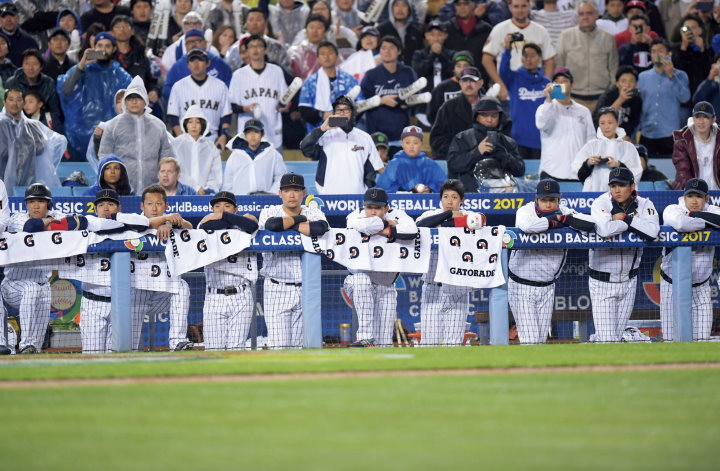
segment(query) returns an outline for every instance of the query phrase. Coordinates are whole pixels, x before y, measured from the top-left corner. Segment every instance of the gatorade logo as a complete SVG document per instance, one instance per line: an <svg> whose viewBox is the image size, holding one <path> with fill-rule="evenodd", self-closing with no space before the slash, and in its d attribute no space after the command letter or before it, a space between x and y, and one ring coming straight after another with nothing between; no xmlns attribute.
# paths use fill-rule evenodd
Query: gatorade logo
<svg viewBox="0 0 720 471"><path fill-rule="evenodd" d="M346 239L344 234L340 233L336 233L336 245L342 245L344 244Z"/></svg>
<svg viewBox="0 0 720 471"><path fill-rule="evenodd" d="M183 242L188 242L190 239L190 235L188 230L184 230L180 232L180 237Z"/></svg>
<svg viewBox="0 0 720 471"><path fill-rule="evenodd" d="M206 241L203 239L197 243L197 250L201 253L202 253L208 250L207 249Z"/></svg>
<svg viewBox="0 0 720 471"><path fill-rule="evenodd" d="M452 236L451 238L450 236L449 242L451 246L460 247L461 247L461 243L460 238L456 236Z"/></svg>
<svg viewBox="0 0 720 471"><path fill-rule="evenodd" d="M104 272L105 272L109 271L111 267L111 263L109 259L101 259L100 262L100 270Z"/></svg>
<svg viewBox="0 0 720 471"><path fill-rule="evenodd" d="M229 244L232 241L228 232L225 232L221 234L220 239L221 243L225 245Z"/></svg>
<svg viewBox="0 0 720 471"><path fill-rule="evenodd" d="M152 265L151 270L151 277L159 277L161 273L161 270L159 266L157 265Z"/></svg>
<svg viewBox="0 0 720 471"><path fill-rule="evenodd" d="M24 241L25 245L29 247L33 247L35 245L33 237L33 235L27 235L26 237L25 235Z"/></svg>
<svg viewBox="0 0 720 471"><path fill-rule="evenodd" d="M328 259L330 260L334 260L335 256L334 251L330 249L328 249L325 254Z"/></svg>
<svg viewBox="0 0 720 471"><path fill-rule="evenodd" d="M383 247L377 246L375 248L374 246L373 254L374 258L381 258L384 253Z"/></svg>
<svg viewBox="0 0 720 471"><path fill-rule="evenodd" d="M466 252L462 254L462 260L465 262L473 263L473 254L470 252Z"/></svg>
<svg viewBox="0 0 720 471"><path fill-rule="evenodd" d="M400 257L401 259L405 259L409 256L409 252L407 248L405 247L401 247L400 250Z"/></svg>
<svg viewBox="0 0 720 471"><path fill-rule="evenodd" d="M354 247L350 247L349 254L350 252L350 258L353 259L354 259L359 257L359 250L358 248L353 246Z"/></svg>
<svg viewBox="0 0 720 471"><path fill-rule="evenodd" d="M495 263L497 259L497 254L491 254L489 258L489 263Z"/></svg>
<svg viewBox="0 0 720 471"><path fill-rule="evenodd" d="M58 245L62 243L62 235L60 232L56 232L52 234L51 239L54 244Z"/></svg>
<svg viewBox="0 0 720 471"><path fill-rule="evenodd" d="M488 248L488 241L484 239L479 239L476 245L478 249L483 250L487 250Z"/></svg>

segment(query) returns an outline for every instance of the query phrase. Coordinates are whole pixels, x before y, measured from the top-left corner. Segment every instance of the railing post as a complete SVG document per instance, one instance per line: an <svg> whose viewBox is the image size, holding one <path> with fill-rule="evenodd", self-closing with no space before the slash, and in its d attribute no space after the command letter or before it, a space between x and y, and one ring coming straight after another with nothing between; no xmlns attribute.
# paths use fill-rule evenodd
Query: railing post
<svg viewBox="0 0 720 471"><path fill-rule="evenodd" d="M322 323L321 308L322 304L321 289L322 280L321 273L321 259L320 255L308 252L303 252L302 257L302 310L304 330L304 348L322 348Z"/></svg>
<svg viewBox="0 0 720 471"><path fill-rule="evenodd" d="M110 258L111 262L111 299L112 347L114 352L127 352L132 350L132 318L131 311L132 307L131 296L130 267L130 253L126 252L113 252Z"/></svg>
<svg viewBox="0 0 720 471"><path fill-rule="evenodd" d="M490 290L489 303L490 345L509 345L509 315L508 302L507 283ZM503 248L501 254L501 265L505 279L507 279L508 273L508 250Z"/></svg>
<svg viewBox="0 0 720 471"><path fill-rule="evenodd" d="M677 247L671 252L672 260L672 292L673 340L679 342L688 342L693 340L692 334L693 330L692 319L692 247Z"/></svg>

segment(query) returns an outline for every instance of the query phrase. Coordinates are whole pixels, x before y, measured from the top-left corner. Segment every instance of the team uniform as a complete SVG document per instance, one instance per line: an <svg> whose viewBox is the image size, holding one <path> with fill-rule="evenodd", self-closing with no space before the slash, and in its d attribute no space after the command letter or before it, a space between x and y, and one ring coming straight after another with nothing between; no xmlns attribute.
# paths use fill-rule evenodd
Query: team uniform
<svg viewBox="0 0 720 471"><path fill-rule="evenodd" d="M248 65L234 71L230 84L229 97L231 103L240 107L256 103L259 107L261 116L255 116L264 124L265 134L265 139L278 149L282 149L282 122L281 115L278 110L280 98L285 94L287 87L282 69L277 65L266 62L263 70L259 73ZM238 116L238 129L242 129L246 121L253 118L252 113L243 113Z"/></svg>
<svg viewBox="0 0 720 471"><path fill-rule="evenodd" d="M710 284L710 277L712 272L715 249L713 245L692 247L692 312L693 340L708 340L711 333L713 317L713 302L711 298L712 292ZM678 204L668 205L663 212L663 219L664 223L671 226L678 232L692 232L702 230L707 227L720 228L720 207L709 204L705 204L703 211L696 215L689 216L687 208L684 203L684 198L680 196ZM662 332L664 341L673 341L672 272L672 249L665 247L661 267L661 302L660 307Z"/></svg>
<svg viewBox="0 0 720 471"><path fill-rule="evenodd" d="M7 323L7 314L2 300L2 296L0 296L0 354L8 354L14 351L14 347L15 343L10 344L8 337L12 329ZM0 179L0 232L4 232L10 219L9 199L4 182ZM13 329L11 333L15 333Z"/></svg>
<svg viewBox="0 0 720 471"><path fill-rule="evenodd" d="M192 76L188 76L178 81L173 85L168 102L167 116L173 121L182 121L188 108L193 105L198 105L207 120L209 136L213 141L217 138L219 129L224 119L229 122L232 112L230 105L228 88L222 80L209 75L204 82L198 83Z"/></svg>
<svg viewBox="0 0 720 471"><path fill-rule="evenodd" d="M302 274L301 255L293 252L278 251L276 252L263 252L263 266L261 273L264 277L264 313L268 334L268 347L273 348L300 348L303 344L303 326L301 296L302 286ZM269 219L288 216L281 205L275 205L261 210L259 221L260 229L265 229ZM306 217L308 222L319 221L327 222L324 214L319 209L302 206L300 214Z"/></svg>
<svg viewBox="0 0 720 471"><path fill-rule="evenodd" d="M589 287L596 333L593 339L598 342L615 342L620 341L632 311L636 293L638 268L642 257L643 248L589 249ZM609 191L596 198L591 207L591 214L598 235L607 238L629 231L644 239L652 240L656 238L659 232L659 218L653 203L645 198L635 195L633 206L638 206L626 215L632 218L630 224L620 220L612 220L613 202Z"/></svg>
<svg viewBox="0 0 720 471"><path fill-rule="evenodd" d="M537 249L539 250L515 250L511 251L508 267L508 296L509 304L516 322L519 339L524 344L545 343L550 328L555 298L555 283L566 261L567 250ZM562 205L554 212L541 212L534 201L521 207L516 214L515 226L526 233L541 233L552 229L552 218L559 214L568 216L569 226L577 230L592 231L594 224L588 215L582 215Z"/></svg>
<svg viewBox="0 0 720 471"><path fill-rule="evenodd" d="M470 309L469 295L473 288L438 283L434 282L438 259L438 250L432 250L430 259L428 272L422 275L423 284L421 302L422 339L420 346L458 346L463 343L465 328ZM466 218L453 218L452 211L446 211L442 209L428 210L417 218L417 227L467 227ZM462 214L466 216L474 213L462 210ZM483 227L486 221L485 216L481 214Z"/></svg>
<svg viewBox="0 0 720 471"><path fill-rule="evenodd" d="M392 334L396 317L397 299L397 293L395 282L399 274L390 272L361 271L349 270L350 274L345 278L344 287L348 295L352 299L358 320L357 341L374 341L374 345L385 346L392 346ZM398 236L415 236L418 231L416 224L404 211L397 209L390 210L385 216L385 221L379 217L367 217L364 209L359 209L354 211L347 216L347 228L356 230L364 234L375 234L383 230L388 221L395 221Z"/></svg>

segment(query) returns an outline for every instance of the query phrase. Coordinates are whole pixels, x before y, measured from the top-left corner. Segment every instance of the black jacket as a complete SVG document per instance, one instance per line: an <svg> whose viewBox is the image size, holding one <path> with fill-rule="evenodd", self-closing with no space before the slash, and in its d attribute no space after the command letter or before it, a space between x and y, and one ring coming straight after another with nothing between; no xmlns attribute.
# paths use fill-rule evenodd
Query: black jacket
<svg viewBox="0 0 720 471"><path fill-rule="evenodd" d="M452 140L455 135L472 127L473 119L472 107L469 101L462 94L452 99L443 104L437 114L430 135L430 139L433 158L445 160Z"/></svg>
<svg viewBox="0 0 720 471"><path fill-rule="evenodd" d="M499 162L502 169L509 172L516 177L524 176L525 170L524 160L520 157L516 141L498 131L498 141L491 152L486 154L479 154L478 145L487 136L487 128L475 121L472 128L457 134L452 140L448 153L448 177L460 179L468 193L477 192L478 185L473 173L476 164L482 159L493 158Z"/></svg>
<svg viewBox="0 0 720 471"><path fill-rule="evenodd" d="M673 49L672 60L676 68L685 71L688 77L690 93L692 97L701 82L706 79L713 62L713 53L712 49L708 47L703 51L694 51L689 48L685 51L680 50L680 45L676 45Z"/></svg>
<svg viewBox="0 0 720 471"><path fill-rule="evenodd" d="M37 42L27 33L23 31L18 27L12 35L5 33L9 39L9 51L7 58L14 64L19 67L21 64L21 55L25 50L39 47Z"/></svg>
<svg viewBox="0 0 720 471"><path fill-rule="evenodd" d="M419 77L425 77L428 83L426 87L423 91L431 91L434 87L433 81L434 79L434 64L436 59L440 60L441 68L441 77L443 81L453 76L453 65L452 58L455 51L443 47L440 54L436 55L427 48L416 50L412 58L412 67L416 72Z"/></svg>
<svg viewBox="0 0 720 471"><path fill-rule="evenodd" d="M18 69L13 76L9 78L5 87L7 89L14 87L22 90L24 96L29 91L35 91L42 96L45 104L45 109L52 114L54 120L62 119L62 112L58 96L57 96L55 80L41 72L38 83L34 85L30 85L25 74L22 69Z"/></svg>
<svg viewBox="0 0 720 471"><path fill-rule="evenodd" d="M149 60L146 55L144 46L134 35L130 39L130 45L131 49L128 53L123 55L117 49L114 57L127 72L132 77L138 75L142 78L148 92L152 90L158 91L157 80L152 74Z"/></svg>
<svg viewBox="0 0 720 471"><path fill-rule="evenodd" d="M430 124L433 124L441 106L449 100L456 97L461 94L461 88L459 82L453 78L449 78L441 83L431 91L431 101L428 105L428 110L427 114Z"/></svg>
<svg viewBox="0 0 720 471"><path fill-rule="evenodd" d="M13 76L17 69L17 67L7 58L2 62L0 62L0 78L5 86L4 88L7 88L6 84L8 79Z"/></svg>
<svg viewBox="0 0 720 471"><path fill-rule="evenodd" d="M403 49L399 59L400 59L407 65L412 64L413 55L415 51L424 48L424 35L417 25L413 23L407 23L404 42L402 39ZM377 29L380 33L381 37L388 35L400 38L400 36L393 23L387 21L380 24Z"/></svg>
<svg viewBox="0 0 720 471"><path fill-rule="evenodd" d="M465 50L472 52L474 57L476 67L480 69L487 84L487 77L482 66L483 47L492 29L492 26L477 16L477 22L475 26L468 36L465 36L457 21L457 17L453 17L447 24L447 30L448 36L443 46L456 51Z"/></svg>
<svg viewBox="0 0 720 471"><path fill-rule="evenodd" d="M46 59L45 65L42 70L44 74L56 81L58 76L67 73L72 66L76 65L74 61L73 61L67 56L62 64L59 63L55 57L51 55L48 59Z"/></svg>

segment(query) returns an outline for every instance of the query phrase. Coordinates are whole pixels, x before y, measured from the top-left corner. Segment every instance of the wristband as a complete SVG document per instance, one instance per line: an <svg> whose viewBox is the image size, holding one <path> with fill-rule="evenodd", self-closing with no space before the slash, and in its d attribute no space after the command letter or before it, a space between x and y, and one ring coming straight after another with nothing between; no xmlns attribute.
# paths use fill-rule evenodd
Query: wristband
<svg viewBox="0 0 720 471"><path fill-rule="evenodd" d="M453 218L454 223L454 227L467 227L467 215L464 215L460 217Z"/></svg>
<svg viewBox="0 0 720 471"><path fill-rule="evenodd" d="M229 136L229 128L221 128L218 135Z"/></svg>

